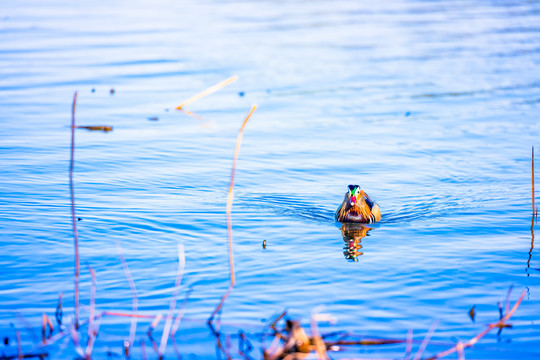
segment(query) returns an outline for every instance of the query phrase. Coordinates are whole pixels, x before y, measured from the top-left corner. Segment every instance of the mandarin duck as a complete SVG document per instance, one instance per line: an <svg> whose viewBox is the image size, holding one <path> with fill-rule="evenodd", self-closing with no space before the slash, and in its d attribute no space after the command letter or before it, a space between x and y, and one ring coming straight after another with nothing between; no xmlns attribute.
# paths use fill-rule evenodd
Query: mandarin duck
<svg viewBox="0 0 540 360"><path fill-rule="evenodd" d="M371 223L378 222L381 218L381 213L378 204L374 203L368 195L361 189L359 185L349 185L348 190L342 203L335 213L335 217L338 222L345 223Z"/></svg>

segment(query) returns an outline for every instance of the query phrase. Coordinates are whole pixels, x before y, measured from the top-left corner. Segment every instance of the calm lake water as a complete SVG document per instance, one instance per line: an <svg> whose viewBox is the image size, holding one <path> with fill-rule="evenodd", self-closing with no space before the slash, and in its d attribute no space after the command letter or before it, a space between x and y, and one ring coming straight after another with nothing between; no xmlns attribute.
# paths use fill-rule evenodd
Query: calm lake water
<svg viewBox="0 0 540 360"><path fill-rule="evenodd" d="M81 260L81 317L87 320L91 280L89 266L96 271L96 309L131 312L132 297L114 242L119 242L134 280L142 315L167 314L178 268L178 244L184 246L185 264L178 305L192 288L176 340L180 354L186 359L223 357L205 322L228 287L229 275L225 205L237 132L253 102L260 106L246 126L237 167L232 219L237 283L222 311L222 331L236 348L240 329L253 341L252 358L261 358L261 340L268 347L272 339L262 335L271 319L284 310L307 326L312 312L320 306L338 322L320 324L321 332L345 331L364 336L405 339L409 329L414 331L413 355L434 321L439 320L425 357L473 337L499 318L498 301L503 301L512 285L511 304L525 291L524 301L511 319L514 328L491 332L466 353L467 358L540 358L540 257L531 232L531 146L540 147L540 3L533 1L387 1L383 2L325 1L149 1L85 2L24 0L3 3L0 13L0 336L10 341L0 346L0 356L17 355L16 330L20 331L23 352L28 352L41 339L41 317L44 312L53 319L60 292L64 298L64 325L74 319L74 267L69 182L71 103L78 90L76 124L114 126L112 133L77 130L74 180ZM367 235L343 228L332 218L349 184L360 184L380 205L383 216L352 253L343 238ZM94 350L94 358L120 358L130 330L130 318L104 316ZM352 348L331 355L336 358L403 358L406 344ZM186 107L198 117L174 110L183 100L235 74L239 81ZM156 358L146 333L152 319L139 319L133 358L143 358L140 342L145 341L148 358ZM45 349L53 360L77 357L70 335ZM164 320L153 330L159 342ZM174 348L169 344L165 355L175 359ZM475 322L467 313L475 305Z"/></svg>

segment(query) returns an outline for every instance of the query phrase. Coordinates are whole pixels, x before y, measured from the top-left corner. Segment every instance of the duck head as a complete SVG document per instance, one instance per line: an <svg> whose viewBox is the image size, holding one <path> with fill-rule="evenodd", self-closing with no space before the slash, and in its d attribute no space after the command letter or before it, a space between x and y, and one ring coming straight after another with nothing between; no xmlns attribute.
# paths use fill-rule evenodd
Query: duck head
<svg viewBox="0 0 540 360"><path fill-rule="evenodd" d="M348 193L349 201L351 206L355 206L359 199L361 189L359 185L348 185Z"/></svg>

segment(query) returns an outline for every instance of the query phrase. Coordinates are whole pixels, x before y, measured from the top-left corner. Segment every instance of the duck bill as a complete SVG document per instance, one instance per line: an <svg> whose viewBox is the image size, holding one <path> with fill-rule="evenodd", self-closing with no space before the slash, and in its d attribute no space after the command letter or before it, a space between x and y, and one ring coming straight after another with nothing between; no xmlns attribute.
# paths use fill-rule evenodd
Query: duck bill
<svg viewBox="0 0 540 360"><path fill-rule="evenodd" d="M350 198L350 202L351 206L354 206L356 204L357 200L356 196L351 196Z"/></svg>

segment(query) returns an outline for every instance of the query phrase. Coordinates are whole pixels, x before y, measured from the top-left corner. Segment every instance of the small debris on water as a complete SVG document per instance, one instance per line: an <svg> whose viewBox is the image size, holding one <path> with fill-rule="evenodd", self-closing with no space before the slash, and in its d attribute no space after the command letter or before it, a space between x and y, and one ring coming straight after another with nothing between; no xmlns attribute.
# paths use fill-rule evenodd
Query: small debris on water
<svg viewBox="0 0 540 360"><path fill-rule="evenodd" d="M113 88L110 89L110 93L112 96L115 92L115 89Z"/></svg>
<svg viewBox="0 0 540 360"><path fill-rule="evenodd" d="M99 125L101 126L76 126L76 128L85 129L92 131L101 131L108 132L113 130L113 127L109 126L103 126Z"/></svg>
<svg viewBox="0 0 540 360"><path fill-rule="evenodd" d="M148 120L153 121L157 121L160 119L157 117L149 117Z"/></svg>
<svg viewBox="0 0 540 360"><path fill-rule="evenodd" d="M78 217L77 220L80 221L83 219L80 217Z"/></svg>
<svg viewBox="0 0 540 360"><path fill-rule="evenodd" d="M93 93L95 93L95 88L92 88L91 91Z"/></svg>
<svg viewBox="0 0 540 360"><path fill-rule="evenodd" d="M6 337L4 339L4 343L7 347L9 344L9 339L10 338Z"/></svg>
<svg viewBox="0 0 540 360"><path fill-rule="evenodd" d="M407 117L411 115L411 113L412 112L408 111L405 113L405 117Z"/></svg>
<svg viewBox="0 0 540 360"><path fill-rule="evenodd" d="M475 317L476 313L475 310L475 306L473 306L469 311L468 313L470 317L473 322L475 321Z"/></svg>
<svg viewBox="0 0 540 360"><path fill-rule="evenodd" d="M266 250L266 240L263 240L262 246L264 250L265 248Z"/></svg>
<svg viewBox="0 0 540 360"><path fill-rule="evenodd" d="M241 91L237 94L241 97L244 97L245 96L245 92L244 91Z"/></svg>

